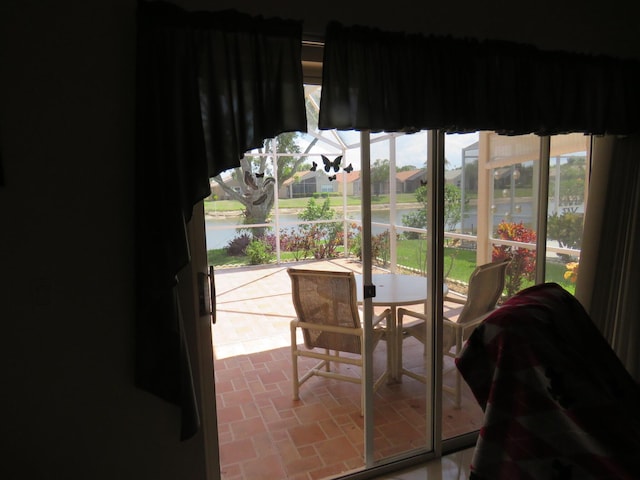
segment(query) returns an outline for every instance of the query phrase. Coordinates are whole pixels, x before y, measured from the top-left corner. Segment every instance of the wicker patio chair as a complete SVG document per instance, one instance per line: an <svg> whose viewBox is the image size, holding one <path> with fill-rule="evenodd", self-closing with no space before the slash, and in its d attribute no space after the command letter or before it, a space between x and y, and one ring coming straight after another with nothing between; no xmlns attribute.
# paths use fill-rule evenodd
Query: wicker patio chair
<svg viewBox="0 0 640 480"><path fill-rule="evenodd" d="M472 273L469 280L467 296L463 297L452 294L447 295L446 300L464 305L457 319L443 318L443 355L456 359L462 349L464 342L478 325L494 310L504 288L505 282L505 272L510 260L506 259L478 266ZM426 315L403 308L399 308L398 313L399 325L402 325L402 334L414 337L422 343L426 343L427 328L425 323ZM443 384L443 390L453 394L457 409L461 404L461 376L454 366L444 372L455 370L456 376L454 388ZM402 373L423 382L427 381L425 377L404 369ZM407 317L419 321L414 321L406 326L404 322Z"/></svg>
<svg viewBox="0 0 640 480"><path fill-rule="evenodd" d="M314 375L360 384L362 388L361 399L361 411L363 407L364 378L362 374L364 345L364 331L357 303L355 276L352 272L310 270L290 268L287 271L292 281L292 297L297 316L290 324L293 373L293 398L299 400L299 387ZM373 316L373 349L386 333L384 326L390 319L391 310L387 309L378 315ZM300 378L298 364L300 356L321 360ZM331 363L358 366L361 375L351 375L346 372L332 371ZM389 360L387 357L385 370L374 382L374 392L388 376ZM299 348L297 341L297 330L302 330L305 348ZM390 349L393 342L387 342Z"/></svg>

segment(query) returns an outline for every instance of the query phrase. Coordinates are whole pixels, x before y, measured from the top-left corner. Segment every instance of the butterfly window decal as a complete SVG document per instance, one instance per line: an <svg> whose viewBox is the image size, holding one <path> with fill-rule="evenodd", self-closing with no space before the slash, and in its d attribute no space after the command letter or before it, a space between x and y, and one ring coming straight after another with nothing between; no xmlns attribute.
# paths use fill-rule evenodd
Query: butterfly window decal
<svg viewBox="0 0 640 480"><path fill-rule="evenodd" d="M324 171L329 174L333 168L334 175L328 176L329 180L336 180L336 174L340 169L340 164L342 160L343 156L341 155L332 160L325 156L326 155L321 155ZM317 171L318 163L312 160L312 165L310 171L314 172ZM349 173L353 170L353 166L350 164L342 170L346 171L345 172Z"/></svg>
<svg viewBox="0 0 640 480"><path fill-rule="evenodd" d="M338 172L340 167L340 163L342 159L342 156L340 156L336 157L333 161L329 160L326 156L322 155L321 156L324 164L324 168L325 172L329 173L332 167L334 171L334 172Z"/></svg>
<svg viewBox="0 0 640 480"><path fill-rule="evenodd" d="M245 170L244 175L244 180L245 184L256 190L259 188L255 181L251 172Z"/></svg>
<svg viewBox="0 0 640 480"><path fill-rule="evenodd" d="M332 160L325 156L326 155L321 155L323 163L323 168L326 173L327 171L327 177L330 182L338 179L336 174L340 169L340 164L342 160L343 156L341 155ZM353 170L352 164L350 164L342 169L347 173L351 173ZM318 163L312 160L312 165L310 171L314 172L317 171ZM332 168L334 173L331 175Z"/></svg>

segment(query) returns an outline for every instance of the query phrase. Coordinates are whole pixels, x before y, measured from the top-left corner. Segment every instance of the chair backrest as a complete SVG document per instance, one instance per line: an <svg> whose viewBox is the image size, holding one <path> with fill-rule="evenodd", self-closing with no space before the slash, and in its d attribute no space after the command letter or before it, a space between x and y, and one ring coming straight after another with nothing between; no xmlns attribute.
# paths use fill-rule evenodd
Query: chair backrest
<svg viewBox="0 0 640 480"><path fill-rule="evenodd" d="M494 309L504 289L506 268L510 262L510 258L478 266L473 272L470 277L468 287L467 299L459 316L457 322L463 324L489 312Z"/></svg>
<svg viewBox="0 0 640 480"><path fill-rule="evenodd" d="M357 304L355 276L353 272L309 270L290 268L286 270L292 282L292 297L298 320L303 322L320 325L342 327L357 329L361 328L360 319ZM360 336L317 330L310 328L302 328L306 348L322 348L360 354L361 350Z"/></svg>

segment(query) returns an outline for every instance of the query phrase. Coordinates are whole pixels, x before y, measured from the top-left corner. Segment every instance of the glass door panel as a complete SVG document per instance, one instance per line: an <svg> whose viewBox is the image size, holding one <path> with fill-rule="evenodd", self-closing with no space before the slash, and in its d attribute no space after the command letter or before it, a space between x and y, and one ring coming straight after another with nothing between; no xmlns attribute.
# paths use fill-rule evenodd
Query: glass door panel
<svg viewBox="0 0 640 480"><path fill-rule="evenodd" d="M518 291L535 283L536 265L536 240L538 229L537 223L540 152L540 138L534 135L514 136L505 136L494 133L487 133L481 137L487 140L486 158L487 174L491 188L490 225L490 257L485 257L488 262L510 257L511 263L507 269L504 294L507 299Z"/></svg>
<svg viewBox="0 0 640 480"><path fill-rule="evenodd" d="M446 161L444 201L444 245L443 274L447 288L443 306L443 316L453 321L457 320L466 299L469 277L477 265L478 247L479 206L479 133L468 134L447 134L445 138L445 155ZM458 404L456 391L458 374L454 364L455 346L447 355L443 355L442 426L442 439L446 440L478 430L481 425L483 413L465 382L460 383L460 403Z"/></svg>
<svg viewBox="0 0 640 480"><path fill-rule="evenodd" d="M418 190L426 184L427 133L408 135L379 133L370 135L369 181L363 177L361 132L319 131L313 106L319 104L319 88L307 86L309 131L286 134L265 142L263 148L246 153L241 166L212 180L212 197L205 202L209 261L218 267L218 320L213 332L217 363L218 418L223 478L233 478L254 468L280 468L273 478L294 478L303 471L319 477L340 477L375 466L433 450L433 343L425 345L394 329L399 307L425 312L427 289L427 246L426 199ZM299 400L293 396L290 322L295 316L287 267L351 271L360 279L369 267L377 294L372 316L391 308L391 317L385 321L387 330L374 347L376 338L369 338L363 350L370 358L373 379L388 370L388 377L378 385L366 385L365 412L362 416L361 385L330 378L311 376L299 389ZM331 369L346 375L363 375L359 365L331 365ZM298 348L305 348L303 335L297 331L294 338ZM300 361L300 376L314 362ZM363 258L363 237L367 237L369 257ZM403 369L415 371L420 379L402 374ZM424 322L425 332L434 325ZM363 191L370 191L366 203ZM360 283L359 298L365 292ZM362 206L371 203L371 212Z"/></svg>
<svg viewBox="0 0 640 480"><path fill-rule="evenodd" d="M539 178L540 138L532 135L518 136L502 136L492 132L479 132L465 135L455 134L447 135L445 141L445 154L446 162L444 202L444 276L448 289L443 308L444 316L456 321L465 302L469 278L476 267L503 258L512 258L506 277L506 286L499 303L517 291L534 283L536 270L537 200ZM462 380L460 397L451 396L450 390L457 390L457 375L452 356L444 356L442 403L442 438L447 440L480 429L483 419L483 413L466 384ZM455 346L449 353L456 356Z"/></svg>
<svg viewBox="0 0 640 480"><path fill-rule="evenodd" d="M375 393L373 424L376 434L373 445L375 462L382 463L433 449L433 402L431 398L433 345L425 341L426 333L433 325L423 320L416 320L414 327L425 333L416 337L400 326L398 311L403 308L425 314L427 310L428 296L426 263L427 225L424 187L426 183L427 139L426 131L410 135L394 134L380 134L371 137L371 173L372 203L371 222L372 276L377 295L373 300L375 312L390 308L392 327L387 347L391 356L389 381ZM414 375L405 375L410 370Z"/></svg>
<svg viewBox="0 0 640 480"><path fill-rule="evenodd" d="M553 136L550 142L549 184L546 243L547 247L545 281L557 283L570 292L575 294L575 283L577 279L583 228L586 209L589 170L588 165L590 138L581 134Z"/></svg>
<svg viewBox="0 0 640 480"><path fill-rule="evenodd" d="M446 164L444 277L449 289L449 295L464 298L466 280L476 266L503 258L511 258L502 300L535 283L554 281L573 293L578 272L584 215L588 190L590 138L581 134L559 135L547 139L532 135L516 136L501 136L491 131L465 135L447 135L445 143ZM447 376L443 376L443 439L478 429L482 421L482 413L464 382L461 408L447 413L446 388ZM463 431L448 431L446 422L460 415L468 415L470 419ZM444 316L455 316L454 304L449 304L445 297ZM549 146L549 169L541 168L541 160L548 158L545 145ZM541 278L537 265L543 261L545 276ZM548 192L548 199L540 201L539 192ZM465 404L465 395L471 399ZM543 236L542 243L537 235Z"/></svg>

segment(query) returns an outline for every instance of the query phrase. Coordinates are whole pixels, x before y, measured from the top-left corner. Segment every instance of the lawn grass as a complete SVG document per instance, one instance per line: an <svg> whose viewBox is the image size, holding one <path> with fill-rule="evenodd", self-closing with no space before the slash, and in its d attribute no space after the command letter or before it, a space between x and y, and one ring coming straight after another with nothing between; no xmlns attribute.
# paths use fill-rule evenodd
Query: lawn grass
<svg viewBox="0 0 640 480"><path fill-rule="evenodd" d="M444 252L444 270L445 278L458 282L467 283L476 265L476 250L445 247ZM424 239L407 240L403 239L397 242L397 264L419 272L425 272L426 252ZM217 267L228 266L245 266L250 264L249 259L246 255L230 256L226 253L226 248L208 250L208 263ZM551 261L546 264L546 281L557 283L571 293L575 294L575 284L564 279L565 264ZM293 252L281 252L281 258L282 262L295 261L300 257ZM530 287L535 282L524 280L522 288Z"/></svg>

